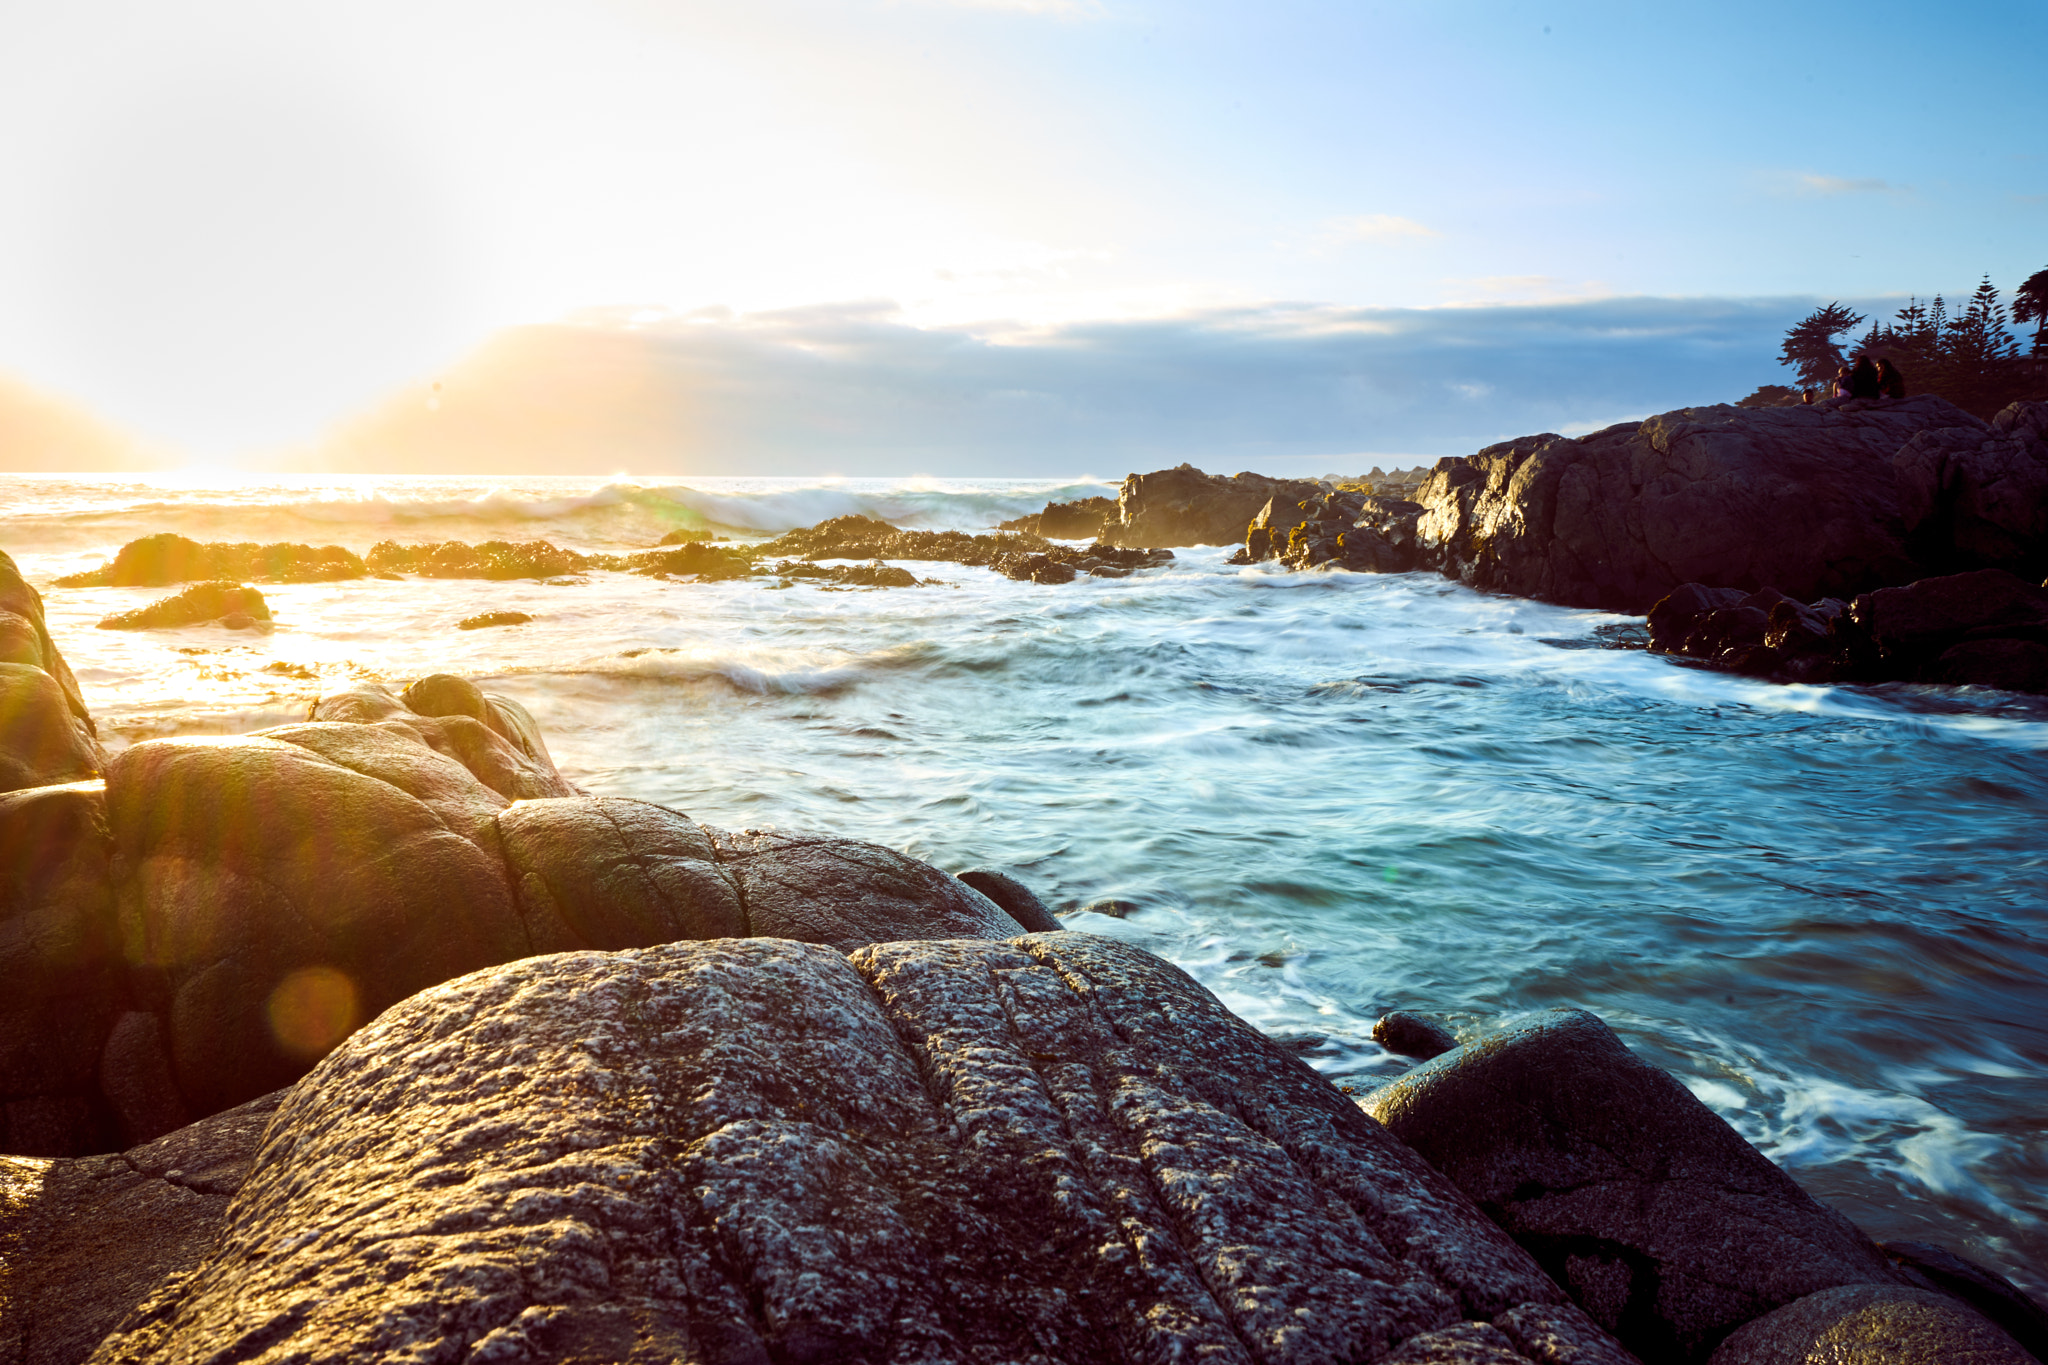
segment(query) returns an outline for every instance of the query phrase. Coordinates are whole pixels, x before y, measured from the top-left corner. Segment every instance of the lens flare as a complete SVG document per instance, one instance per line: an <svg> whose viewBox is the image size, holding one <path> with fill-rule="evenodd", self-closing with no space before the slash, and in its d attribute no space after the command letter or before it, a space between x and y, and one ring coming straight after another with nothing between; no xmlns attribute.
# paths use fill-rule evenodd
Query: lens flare
<svg viewBox="0 0 2048 1365"><path fill-rule="evenodd" d="M266 1011L272 1035L285 1052L302 1059L315 1059L327 1053L362 1022L357 986L349 976L333 967L317 966L296 970L282 980L269 996Z"/></svg>

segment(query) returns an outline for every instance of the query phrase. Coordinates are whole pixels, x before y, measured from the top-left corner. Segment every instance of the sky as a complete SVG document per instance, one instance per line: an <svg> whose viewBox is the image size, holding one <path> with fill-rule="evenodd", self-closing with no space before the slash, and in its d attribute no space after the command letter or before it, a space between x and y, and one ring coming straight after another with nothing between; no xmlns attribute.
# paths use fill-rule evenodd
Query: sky
<svg viewBox="0 0 2048 1365"><path fill-rule="evenodd" d="M245 0L0 0L0 469L99 460L125 440L158 459L380 468L747 473L1109 473L1141 457L1284 468L1453 453L1531 430L1581 430L1778 381L1776 337L1817 301L1889 310L1909 294L1966 294L1986 272L2005 290L2048 264L2047 5L1900 4L1160 3L1149 0L419 0L323 5Z"/></svg>

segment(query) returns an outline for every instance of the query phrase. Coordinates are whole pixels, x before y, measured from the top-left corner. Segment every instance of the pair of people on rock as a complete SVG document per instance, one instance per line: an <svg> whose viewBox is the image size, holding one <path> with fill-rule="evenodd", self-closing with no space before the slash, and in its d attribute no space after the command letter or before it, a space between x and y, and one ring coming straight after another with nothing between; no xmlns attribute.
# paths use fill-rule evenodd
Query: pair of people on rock
<svg viewBox="0 0 2048 1365"><path fill-rule="evenodd" d="M1838 370L1828 402L1837 402L1853 399L1899 399L1905 396L1903 377L1898 369L1888 357L1874 360L1869 355L1859 355L1853 366L1844 363Z"/></svg>

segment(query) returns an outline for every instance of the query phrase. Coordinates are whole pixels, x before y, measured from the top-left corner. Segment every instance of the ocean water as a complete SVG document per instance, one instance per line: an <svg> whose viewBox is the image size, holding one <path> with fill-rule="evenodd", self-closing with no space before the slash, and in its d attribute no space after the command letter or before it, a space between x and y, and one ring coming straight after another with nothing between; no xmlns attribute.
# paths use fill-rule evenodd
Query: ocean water
<svg viewBox="0 0 2048 1365"><path fill-rule="evenodd" d="M163 590L48 588L142 534L324 543L545 538L584 551L643 548L679 525L745 539L857 510L910 527L975 529L1101 485L1011 481L300 479L258 484L161 479L0 476L0 544L46 592L51 624L113 746L166 734L241 732L300 718L318 690L352 677L462 671L528 705L565 773L592 792L650 798L724 826L821 829L887 844L953 869L995 864L1024 879L1075 928L1129 939L1172 959L1340 1084L1361 1091L1405 1068L1370 1040L1372 1020L1391 1007L1431 1010L1468 1035L1561 1003L1591 1008L1795 1175L1877 1237L1938 1241L2048 1293L2048 704L1970 688L1775 687L1602 645L1597 630L1629 619L1474 593L1429 575L1290 574L1225 565L1226 547L1181 550L1175 564L1122 579L1037 587L949 563L907 565L940 584L913 589L678 583L600 572L548 583L410 580L267 586L274 631L103 632L93 623ZM462 633L458 619L495 607L531 612L529 626ZM1138 907L1121 919L1080 908L1109 898Z"/></svg>

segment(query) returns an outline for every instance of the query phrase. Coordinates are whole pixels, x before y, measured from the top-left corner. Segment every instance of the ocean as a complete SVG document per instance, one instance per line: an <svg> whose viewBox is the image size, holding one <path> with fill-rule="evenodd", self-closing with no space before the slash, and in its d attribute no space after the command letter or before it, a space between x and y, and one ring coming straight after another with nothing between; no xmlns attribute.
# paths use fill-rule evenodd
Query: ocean
<svg viewBox="0 0 2048 1365"><path fill-rule="evenodd" d="M462 672L532 709L565 776L592 792L650 799L729 828L819 829L895 847L952 870L995 865L1025 880L1076 929L1132 940L1172 960L1336 1082L1360 1093L1406 1066L1371 1041L1372 1021L1392 1007L1434 1012L1467 1036L1557 1004L1590 1008L1820 1196L1878 1238L1938 1241L2048 1295L2048 702L1962 688L1774 686L1605 645L1628 618L1476 593L1428 574L1378 576L1226 565L1229 547L1196 548L1131 578L1039 586L948 563L906 563L934 586L867 590L770 579L690 584L601 571L543 583L413 579L265 586L275 630L98 631L95 622L169 590L51 588L142 534L322 544L540 538L581 552L641 550L679 526L746 540L856 511L908 528L982 530L1055 499L1114 492L1101 484L1011 480L287 478L0 475L0 544L45 593L50 624L112 748L164 735L240 733L301 718L318 691L352 678ZM458 620L494 608L531 613L530 625L461 632Z"/></svg>

